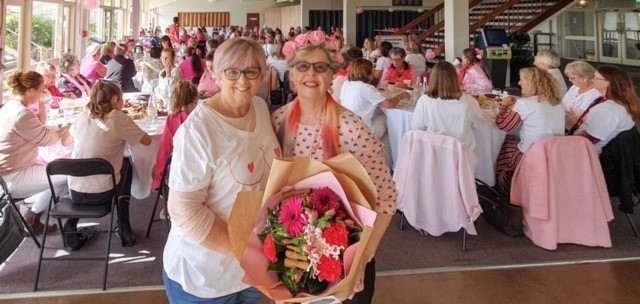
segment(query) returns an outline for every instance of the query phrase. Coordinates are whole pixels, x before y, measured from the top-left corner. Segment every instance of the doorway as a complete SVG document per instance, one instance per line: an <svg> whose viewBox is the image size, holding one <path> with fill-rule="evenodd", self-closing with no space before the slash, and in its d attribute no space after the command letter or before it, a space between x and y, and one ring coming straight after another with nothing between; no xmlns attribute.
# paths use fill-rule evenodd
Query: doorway
<svg viewBox="0 0 640 304"><path fill-rule="evenodd" d="M601 61L615 64L636 65L640 65L640 13L636 10L614 10L609 11L601 11L599 14L599 23L601 26L601 37L600 41L601 57Z"/></svg>
<svg viewBox="0 0 640 304"><path fill-rule="evenodd" d="M247 13L246 25L246 29L251 30L253 30L257 25L259 29L260 14L258 13Z"/></svg>

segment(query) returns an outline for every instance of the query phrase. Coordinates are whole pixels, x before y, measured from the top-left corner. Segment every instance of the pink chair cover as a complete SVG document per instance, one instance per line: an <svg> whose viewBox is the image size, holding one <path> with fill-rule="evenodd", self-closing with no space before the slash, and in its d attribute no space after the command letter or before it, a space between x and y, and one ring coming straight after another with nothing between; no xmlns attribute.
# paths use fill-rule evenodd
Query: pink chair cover
<svg viewBox="0 0 640 304"><path fill-rule="evenodd" d="M446 232L454 232L464 228L469 234L476 235L474 222L482 211L478 201L473 172L468 162L466 151L460 141L450 136L430 133L418 130L413 130L406 133L403 137L394 177L398 191L398 209L402 211L410 224L417 229L421 229L434 236L438 236Z"/></svg>
<svg viewBox="0 0 640 304"><path fill-rule="evenodd" d="M571 243L592 246L612 247L607 223L613 219L611 204L596 150L588 140L580 136L559 136L546 138L532 145L523 157L517 168L512 181L511 194L512 203L523 207L524 232L536 245L549 250L555 250L558 243Z"/></svg>

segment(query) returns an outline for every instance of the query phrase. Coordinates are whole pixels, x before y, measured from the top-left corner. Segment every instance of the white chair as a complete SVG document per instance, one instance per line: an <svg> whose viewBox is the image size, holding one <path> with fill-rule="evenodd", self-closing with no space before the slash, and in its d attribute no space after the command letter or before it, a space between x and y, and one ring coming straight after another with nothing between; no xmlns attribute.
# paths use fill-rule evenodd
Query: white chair
<svg viewBox="0 0 640 304"><path fill-rule="evenodd" d="M403 137L395 172L393 177L398 189L398 208L413 227L436 237L446 232L456 232L463 228L463 251L466 251L466 233L477 235L474 223L482 211L477 196L473 171L468 161L466 150L460 141L450 136L430 133L425 131L413 130L406 133Z"/></svg>

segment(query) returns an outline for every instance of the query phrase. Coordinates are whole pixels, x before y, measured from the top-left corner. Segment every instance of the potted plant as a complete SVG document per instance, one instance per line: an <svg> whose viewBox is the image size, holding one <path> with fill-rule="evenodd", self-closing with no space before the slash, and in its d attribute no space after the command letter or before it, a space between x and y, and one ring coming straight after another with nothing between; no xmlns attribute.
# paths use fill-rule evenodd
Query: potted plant
<svg viewBox="0 0 640 304"><path fill-rule="evenodd" d="M516 87L519 81L519 70L523 68L533 66L534 55L529 45L530 37L528 33L520 33L516 32L510 36L511 47L512 57L510 61L510 81L511 87Z"/></svg>

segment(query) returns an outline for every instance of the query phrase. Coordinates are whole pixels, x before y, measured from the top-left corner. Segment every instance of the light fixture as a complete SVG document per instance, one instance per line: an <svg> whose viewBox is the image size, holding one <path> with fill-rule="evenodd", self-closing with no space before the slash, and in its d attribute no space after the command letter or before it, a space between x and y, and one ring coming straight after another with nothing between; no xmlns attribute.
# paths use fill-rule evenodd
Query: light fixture
<svg viewBox="0 0 640 304"><path fill-rule="evenodd" d="M394 9L393 8L389 8L388 10L390 13L394 12Z"/></svg>
<svg viewBox="0 0 640 304"><path fill-rule="evenodd" d="M579 0L578 3L579 6L582 7L587 7L588 5L588 0Z"/></svg>
<svg viewBox="0 0 640 304"><path fill-rule="evenodd" d="M420 8L418 9L417 10L418 13L423 13L424 11L424 9L422 8Z"/></svg>

